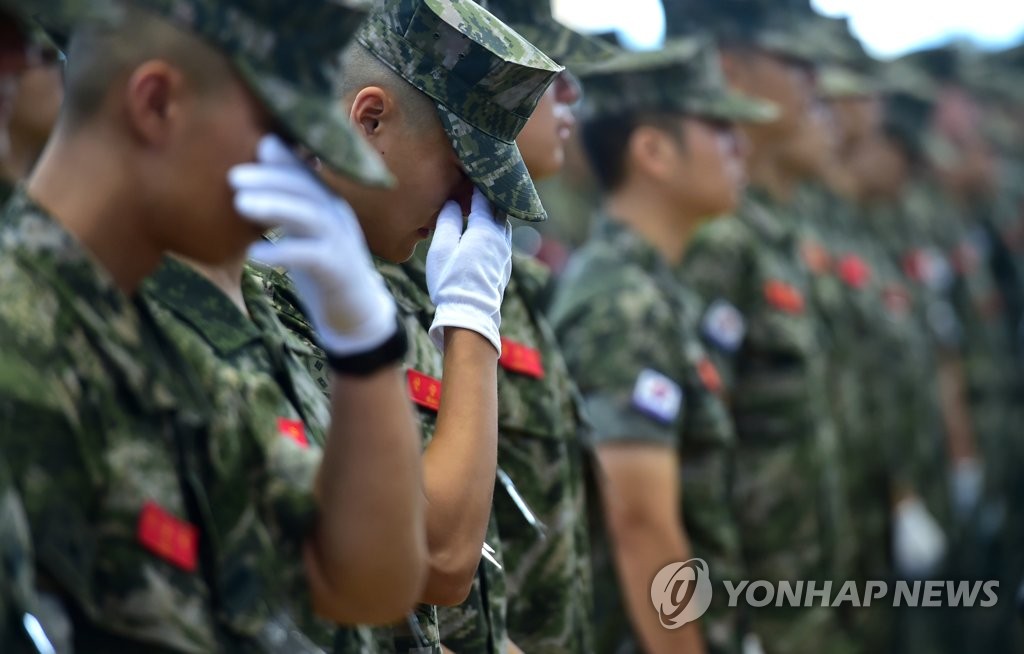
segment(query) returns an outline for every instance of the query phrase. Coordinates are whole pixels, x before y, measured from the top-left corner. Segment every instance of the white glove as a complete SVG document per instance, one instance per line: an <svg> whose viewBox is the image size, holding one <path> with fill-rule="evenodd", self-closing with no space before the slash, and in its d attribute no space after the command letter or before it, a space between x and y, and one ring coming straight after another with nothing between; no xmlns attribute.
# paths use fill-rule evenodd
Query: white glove
<svg viewBox="0 0 1024 654"><path fill-rule="evenodd" d="M976 459L969 458L960 460L954 463L950 479L952 500L954 509L957 515L961 520L965 520L973 514L981 499L984 483L984 474L982 466Z"/></svg>
<svg viewBox="0 0 1024 654"><path fill-rule="evenodd" d="M500 354L501 348L499 329L502 297L511 275L511 229L508 221L496 222L487 200L479 190L474 190L468 222L464 232L462 209L454 200L446 203L439 214L433 239L427 254L426 269L428 291L435 308L435 315L429 333L435 344L443 350L443 331L445 327L465 328L479 333L489 340Z"/></svg>
<svg viewBox="0 0 1024 654"><path fill-rule="evenodd" d="M276 135L266 135L258 145L258 163L234 166L229 173L229 182L235 190L234 206L242 216L265 229L280 228L281 238L277 243L259 242L250 249L250 256L257 261L287 269L322 346L331 354L345 356L366 352L382 344L395 334L397 326L395 304L382 279L373 266L366 242L355 215L347 203L332 194L295 156Z"/></svg>
<svg viewBox="0 0 1024 654"><path fill-rule="evenodd" d="M925 506L918 498L909 498L901 501L895 507L893 519L893 539L894 559L897 571L912 578L927 577L935 571L946 551L946 538L941 528Z"/></svg>

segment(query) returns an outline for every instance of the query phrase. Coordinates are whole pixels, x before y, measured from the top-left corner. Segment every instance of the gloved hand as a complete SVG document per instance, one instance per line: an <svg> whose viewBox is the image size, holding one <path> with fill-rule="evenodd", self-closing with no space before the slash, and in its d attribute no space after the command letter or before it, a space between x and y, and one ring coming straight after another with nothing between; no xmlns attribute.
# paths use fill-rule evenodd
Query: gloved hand
<svg viewBox="0 0 1024 654"><path fill-rule="evenodd" d="M426 269L428 291L435 308L435 316L429 332L436 346L443 349L443 331L445 327L457 327L476 331L488 339L500 354L500 309L504 291L511 276L511 229L507 220L500 223L494 219L489 203L479 190L474 190L468 222L464 232L462 211L458 203L449 200L440 212L432 242L427 254Z"/></svg>
<svg viewBox="0 0 1024 654"><path fill-rule="evenodd" d="M946 538L940 526L920 499L911 497L900 501L894 509L893 522L893 544L895 565L898 572L912 578L922 578L934 573L946 551Z"/></svg>
<svg viewBox="0 0 1024 654"><path fill-rule="evenodd" d="M259 242L250 249L250 257L267 264L287 269L322 346L328 353L342 357L367 352L382 344L395 334L397 327L397 308L380 275L374 268L365 238L354 213L347 203L331 193L295 156L276 135L266 135L258 145L258 162L235 166L229 173L229 181L236 192L233 204L242 216L263 228L279 228L282 237L277 243Z"/></svg>

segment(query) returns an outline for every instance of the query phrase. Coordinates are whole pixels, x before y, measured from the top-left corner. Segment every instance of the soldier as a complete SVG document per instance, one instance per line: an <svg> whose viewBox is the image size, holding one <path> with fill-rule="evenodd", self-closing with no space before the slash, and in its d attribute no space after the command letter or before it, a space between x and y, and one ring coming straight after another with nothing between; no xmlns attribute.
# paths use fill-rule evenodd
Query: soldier
<svg viewBox="0 0 1024 654"><path fill-rule="evenodd" d="M650 606L651 582L663 565L697 556L707 560L712 580L744 578L738 526L729 497L735 433L722 394L722 379L701 340L700 316L706 310L700 299L673 275L693 232L702 222L733 209L740 196L743 176L739 141L731 123L772 119L773 107L727 91L713 45L694 39L671 44L657 53L627 54L583 70L588 93L582 136L592 166L604 189L604 209L597 219L595 237L572 258L551 310L557 332L594 422L593 443L601 472L598 476L606 537L594 548L599 652L739 652L740 642L735 612L718 603L707 621L674 630L665 629ZM723 320L715 323L714 335L733 343L738 336L734 309L722 303L710 311Z"/></svg>
<svg viewBox="0 0 1024 654"><path fill-rule="evenodd" d="M581 441L583 422L577 393L542 307L550 285L550 273L534 259L514 253L512 275L502 303L503 355L499 361L499 437L498 444L499 484L495 498L495 515L502 542L508 597L508 630L511 639L526 652L578 654L593 652L592 595ZM565 161L565 143L575 123L571 108L581 100L581 87L567 69L550 85L516 141L528 171L535 182L558 173ZM616 52L612 47L569 30L553 19L549 0L499 0L488 3L495 14L561 65L572 66L605 58Z"/></svg>
<svg viewBox="0 0 1024 654"><path fill-rule="evenodd" d="M815 28L815 16L805 2L779 7L759 3L694 3L691 20L721 36L725 74L739 91L774 102L781 109L777 121L744 127L751 146L748 164L751 187L735 215L708 224L695 235L678 273L710 304L724 300L735 307L747 326L743 341L722 349L724 390L735 422L738 441L734 492L745 561L752 579L804 581L849 578L842 486L836 427L825 391L826 360L821 339L823 324L811 297L811 278L799 256L796 193L816 154L799 136L816 105L815 61L830 55L808 36ZM766 652L846 651L849 646L835 608L817 605L803 608L766 608L750 610L750 629L760 638Z"/></svg>
<svg viewBox="0 0 1024 654"><path fill-rule="evenodd" d="M507 650L505 584L500 541L491 509L496 470L497 434L497 367L504 348L499 330L501 297L511 274L510 230L504 215L536 221L546 217L515 143L517 135L561 67L474 2L389 0L367 21L355 44L344 55L336 92L353 123L383 156L399 182L396 191L369 190L332 174L324 178L351 202L389 289L396 298L412 346L405 363L409 398L417 405L425 449L423 458L430 571L415 623L381 634L378 642L391 651L440 651L440 642L459 654ZM269 285L287 322L311 344L318 338L292 299L288 278L271 274ZM434 236L424 261L400 265L433 230ZM323 360L314 356L309 365L315 372ZM463 226L463 210L469 209L468 225Z"/></svg>
<svg viewBox="0 0 1024 654"><path fill-rule="evenodd" d="M942 321L929 321L929 315L941 314L941 296L916 276L908 276L902 262L913 241L901 202L916 170L923 162L923 134L931 104L931 84L917 76L886 69L880 73L877 123L853 150L846 165L856 185L858 218L871 246L871 266L881 291L884 311L875 325L885 338L872 354L875 370L884 365L885 374L873 379L867 391L869 413L874 416L878 444L890 443L892 466L904 475L896 480L915 491L922 505L935 517L945 534L952 536L948 482L951 465L947 434L959 429L954 422L944 422L943 406L947 416L964 415L963 398L947 396L940 399L939 384L941 365L940 351L948 347L949 328L931 329ZM894 612L896 630L893 651L954 651L949 645L950 614L932 609L900 608ZM928 569L912 538L894 534L893 571L899 578L940 577L948 574L948 559L943 567Z"/></svg>
<svg viewBox="0 0 1024 654"><path fill-rule="evenodd" d="M834 67L820 77L821 96L834 117L835 132L843 149L826 147L825 168L818 173L817 193L825 209L805 215L805 233L821 239L828 265L814 270L816 296L826 317L830 339L831 381L846 381L834 403L850 398L855 401L843 405L844 476L856 542L853 561L855 577L860 583L899 576L930 577L939 573L947 539L935 516L947 515L942 489L934 480L947 478L946 446L939 430L934 360L905 279L895 260L877 242L856 202L859 181L849 163L863 143L873 136L878 124L879 104L871 82L851 70ZM868 651L884 647L895 638L894 613L886 607L875 605L850 611L848 615ZM861 66L866 56L845 27L835 38L855 42Z"/></svg>
<svg viewBox="0 0 1024 654"><path fill-rule="evenodd" d="M37 3L62 25L79 23L71 41L66 104L52 141L24 190L15 192L3 218L0 366L0 442L23 500L33 536L40 581L69 605L76 651L230 651L321 652L296 625L311 605L324 618L341 623L398 619L420 594L425 558L417 446L397 362L405 351L391 300L375 279L354 219L341 202L303 181L310 177L271 131L316 154L324 164L377 183L389 180L382 163L333 110L325 64L358 14L337 3L230 2L140 0L132 3ZM219 372L215 360L195 369L196 358L167 339L137 289L167 251L212 266L238 255L267 227L278 224L252 208L279 198L283 178L291 201L312 203L331 228L307 224L309 244L346 255L346 269L317 267L300 287L323 334L330 334L334 417L322 451L303 444L300 429L283 429L279 416L288 418L269 392L248 425L233 410L247 398L240 388L261 378L222 375L225 387L209 398L207 376ZM390 317L391 329L366 337L364 323L378 314ZM238 431L216 430L219 421L239 419Z"/></svg>

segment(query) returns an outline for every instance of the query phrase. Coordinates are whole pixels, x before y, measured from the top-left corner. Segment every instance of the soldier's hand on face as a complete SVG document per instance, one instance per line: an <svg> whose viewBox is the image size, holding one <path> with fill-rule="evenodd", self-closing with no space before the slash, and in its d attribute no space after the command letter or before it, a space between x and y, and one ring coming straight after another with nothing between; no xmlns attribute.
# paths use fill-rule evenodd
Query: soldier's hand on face
<svg viewBox="0 0 1024 654"><path fill-rule="evenodd" d="M436 308L434 320L429 331L432 338L439 348L443 346L443 332L446 327L462 328L474 331L487 338L500 354L501 348L499 329L502 297L511 275L511 228L507 220L496 220L488 201L479 190L474 189L468 221L463 227L463 211L457 202L449 200L441 210L426 262L427 285L430 297Z"/></svg>
<svg viewBox="0 0 1024 654"><path fill-rule="evenodd" d="M285 268L292 279L323 346L329 353L340 356L358 354L375 348L393 336L397 328L395 304L378 272L374 268L364 235L350 206L329 191L276 135L263 137L258 147L258 162L236 166L229 172L229 181L236 192L234 204L241 216L267 229L278 228L282 236L276 243L260 242L251 248L250 257L266 264Z"/></svg>

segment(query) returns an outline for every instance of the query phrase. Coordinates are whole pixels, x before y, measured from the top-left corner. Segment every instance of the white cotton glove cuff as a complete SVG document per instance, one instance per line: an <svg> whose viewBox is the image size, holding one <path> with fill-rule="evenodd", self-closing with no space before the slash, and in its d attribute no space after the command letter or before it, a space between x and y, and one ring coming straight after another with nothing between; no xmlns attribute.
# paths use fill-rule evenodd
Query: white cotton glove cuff
<svg viewBox="0 0 1024 654"><path fill-rule="evenodd" d="M935 571L946 551L946 538L940 526L919 498L908 498L899 502L895 508L893 520L894 555L897 571L914 576L925 576Z"/></svg>
<svg viewBox="0 0 1024 654"><path fill-rule="evenodd" d="M444 329L449 327L456 328L461 328L477 332L486 338L501 355L501 342L499 330L500 324L500 313L492 314L486 314L475 306L447 303L436 308L433 321L429 330L429 334L432 340L438 348L443 350L444 334Z"/></svg>
<svg viewBox="0 0 1024 654"><path fill-rule="evenodd" d="M504 290L511 276L511 229L507 221L496 222L485 197L477 190L473 194L472 208L464 231L461 207L455 202L448 202L440 213L426 262L427 284L430 297L435 306L434 320L428 332L437 347L443 350L444 328L451 327L472 330L487 338L500 355L501 350L500 327L500 311Z"/></svg>

